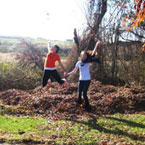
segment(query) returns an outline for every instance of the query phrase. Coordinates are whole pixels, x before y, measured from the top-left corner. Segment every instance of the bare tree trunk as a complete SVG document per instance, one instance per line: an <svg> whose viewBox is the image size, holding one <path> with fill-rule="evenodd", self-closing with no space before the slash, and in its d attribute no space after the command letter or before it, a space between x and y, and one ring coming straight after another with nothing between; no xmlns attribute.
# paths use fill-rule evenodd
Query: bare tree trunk
<svg viewBox="0 0 145 145"><path fill-rule="evenodd" d="M117 62L118 48L119 34L119 28L120 24L119 24L116 30L115 39L115 47L113 47L112 56L112 75L113 81L117 76L117 71L118 73L117 66Z"/></svg>
<svg viewBox="0 0 145 145"><path fill-rule="evenodd" d="M88 35L87 37L87 41L86 42L84 36L81 40L78 37L76 29L74 31L74 40L76 45L78 49L78 57L82 50L90 50L94 49L97 40L96 39L96 38L101 40L101 38L99 38L100 34L99 33L100 25L105 14L107 10L107 0L102 0L98 2L97 0L90 0L89 2L90 4L88 8L88 13L86 17L88 17L88 26L87 33L91 34L93 36ZM103 63L102 50L100 47L98 50L98 57L100 58L101 62L100 64L94 64L94 68L100 78L103 78ZM97 5L96 3L97 1Z"/></svg>
<svg viewBox="0 0 145 145"><path fill-rule="evenodd" d="M107 10L107 0L102 0L101 4L98 3L98 8L99 6L98 10L94 13L94 22L93 26L90 31L91 34L95 34L93 35L96 36L97 40L99 37L99 32L98 34L99 29L99 25L100 25L105 14ZM87 49L93 49L95 45L96 41L94 37L93 38L92 36L89 40Z"/></svg>
<svg viewBox="0 0 145 145"><path fill-rule="evenodd" d="M74 29L74 40L76 45L79 51L80 47L79 41L76 29Z"/></svg>

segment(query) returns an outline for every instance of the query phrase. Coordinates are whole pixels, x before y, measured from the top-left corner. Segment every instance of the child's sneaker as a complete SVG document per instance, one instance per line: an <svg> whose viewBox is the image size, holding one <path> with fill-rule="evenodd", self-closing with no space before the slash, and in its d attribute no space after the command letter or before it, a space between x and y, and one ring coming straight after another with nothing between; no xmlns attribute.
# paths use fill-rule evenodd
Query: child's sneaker
<svg viewBox="0 0 145 145"><path fill-rule="evenodd" d="M65 78L61 80L65 81L64 82L64 86L66 87L69 87L69 85Z"/></svg>
<svg viewBox="0 0 145 145"><path fill-rule="evenodd" d="M46 86L49 87L51 86L51 83L49 82L48 81Z"/></svg>
<svg viewBox="0 0 145 145"><path fill-rule="evenodd" d="M83 99L77 99L77 104L81 105L83 103L82 100Z"/></svg>
<svg viewBox="0 0 145 145"><path fill-rule="evenodd" d="M46 86L47 88L51 87L51 80L49 79Z"/></svg>
<svg viewBox="0 0 145 145"><path fill-rule="evenodd" d="M90 105L85 105L85 110L89 112L92 110L90 109L92 109Z"/></svg>

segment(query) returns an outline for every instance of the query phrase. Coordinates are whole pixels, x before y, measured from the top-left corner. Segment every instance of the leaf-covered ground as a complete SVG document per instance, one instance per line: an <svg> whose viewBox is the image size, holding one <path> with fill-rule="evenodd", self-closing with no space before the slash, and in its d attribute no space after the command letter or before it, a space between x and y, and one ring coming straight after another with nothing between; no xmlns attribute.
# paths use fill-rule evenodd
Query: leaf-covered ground
<svg viewBox="0 0 145 145"><path fill-rule="evenodd" d="M81 106L76 103L77 97L77 83L71 83L69 88L66 88L61 86L56 83L53 83L52 86L48 86L44 88L40 91L41 86L36 88L36 89L29 91L25 91L12 89L2 92L0 92L0 100L1 104L13 106L21 106L21 109L13 111L10 111L17 115L19 114L30 115L40 115L48 117L50 119L56 120L63 119L70 119L89 118L90 115L102 115L118 113L136 113L140 112L140 113L144 114L145 108L145 87L137 86L139 87L128 87L130 86L121 87L108 85L104 85L99 82L95 81L92 81L88 93L89 98L92 108L91 112L86 112L82 104ZM3 106L2 109L4 110Z"/></svg>
<svg viewBox="0 0 145 145"><path fill-rule="evenodd" d="M20 90L12 89L6 91L0 92L0 143L5 143L5 142L17 144L71 144L82 144L80 145L88 144L115 145L113 144L124 145L136 145L144 144L145 140L145 87L138 86L134 87L125 86L123 87L107 85L104 85L96 81L92 81L88 93L89 98L92 109L90 112L85 111L83 105L79 106L76 102L77 98L77 83L71 83L69 88L62 87L56 83L52 83L52 86L48 86L40 90L41 87L37 87L36 89L29 91L24 91Z"/></svg>

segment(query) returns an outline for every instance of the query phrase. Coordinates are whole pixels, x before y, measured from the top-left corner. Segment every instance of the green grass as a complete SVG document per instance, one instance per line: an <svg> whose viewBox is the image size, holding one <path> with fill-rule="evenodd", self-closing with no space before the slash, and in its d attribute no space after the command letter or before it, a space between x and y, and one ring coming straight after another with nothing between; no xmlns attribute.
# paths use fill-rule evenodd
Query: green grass
<svg viewBox="0 0 145 145"><path fill-rule="evenodd" d="M39 117L24 117L4 116L0 116L0 141L13 142L11 141L20 142L31 140L29 141L34 142L41 142L41 143L46 141L53 142L56 144L67 144L72 143L80 145L89 144L102 144L106 142L112 144L118 144L116 143L125 144L125 143L132 144L142 144L145 140L145 115L138 114L126 115L118 114L114 114L116 115L100 116L96 117L98 118L93 118L89 120L83 119L85 120L64 120L54 121Z"/></svg>
<svg viewBox="0 0 145 145"><path fill-rule="evenodd" d="M20 41L20 39L14 38L1 38L0 36L0 41L2 44L5 43L9 44L10 42L10 44L13 43L19 43Z"/></svg>

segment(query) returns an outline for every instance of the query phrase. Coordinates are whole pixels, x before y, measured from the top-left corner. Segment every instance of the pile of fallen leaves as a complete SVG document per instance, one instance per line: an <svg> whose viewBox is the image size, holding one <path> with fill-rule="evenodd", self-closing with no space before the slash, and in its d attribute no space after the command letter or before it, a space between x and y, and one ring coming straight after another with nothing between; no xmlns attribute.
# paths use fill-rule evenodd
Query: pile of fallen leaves
<svg viewBox="0 0 145 145"><path fill-rule="evenodd" d="M80 118L85 116L87 117L91 114L97 115L101 115L117 113L130 113L143 112L144 114L145 108L145 87L137 86L139 87L131 87L127 86L121 87L108 85L104 85L97 81L92 81L88 93L88 95L92 108L91 112L86 112L83 106L84 105L79 105L76 103L77 99L77 83L71 83L69 88L66 88L61 86L56 83L53 83L52 86L46 86L45 88L41 89L41 87L38 87L33 90L29 91L24 91L20 90L12 89L6 91L0 92L0 102L1 102L6 105L15 105L24 106L31 110L31 114L36 115L41 115L46 116L51 119L69 119Z"/></svg>

